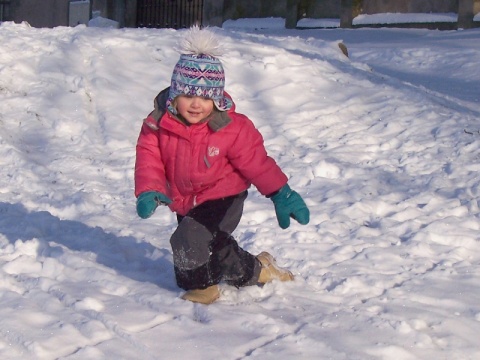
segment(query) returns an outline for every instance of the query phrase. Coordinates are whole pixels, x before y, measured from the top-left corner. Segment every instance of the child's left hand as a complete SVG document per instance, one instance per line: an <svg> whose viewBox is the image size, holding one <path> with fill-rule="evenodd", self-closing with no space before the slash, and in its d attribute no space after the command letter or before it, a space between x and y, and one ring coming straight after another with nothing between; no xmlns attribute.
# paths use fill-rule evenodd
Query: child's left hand
<svg viewBox="0 0 480 360"><path fill-rule="evenodd" d="M280 227L284 229L288 228L290 224L290 217L296 220L303 225L308 224L310 215L309 210L301 196L290 188L288 184L286 184L274 195L271 198L274 204L277 218Z"/></svg>

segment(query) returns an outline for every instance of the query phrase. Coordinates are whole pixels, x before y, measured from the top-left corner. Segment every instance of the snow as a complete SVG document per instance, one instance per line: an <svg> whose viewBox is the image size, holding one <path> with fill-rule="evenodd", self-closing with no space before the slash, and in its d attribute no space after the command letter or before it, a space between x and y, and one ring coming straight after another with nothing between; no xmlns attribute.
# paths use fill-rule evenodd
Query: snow
<svg viewBox="0 0 480 360"><path fill-rule="evenodd" d="M133 190L134 147L143 118L151 111L155 95L167 85L178 54L172 49L183 31L147 29L123 29L88 27L36 29L24 24L0 24L0 156L3 175L0 181L0 359L397 359L474 359L480 357L480 227L479 218L480 174L480 29L441 32L421 29L291 30L266 26L264 30L216 28L229 50L223 59L227 75L227 89L236 101L239 111L250 116L265 137L266 148L290 177L289 184L303 195L311 210L311 222L305 226L294 223L285 231L278 227L271 202L252 189L246 203L245 214L235 234L242 247L255 254L266 249L297 276L294 282L236 289L221 283L222 298L210 307L180 300L182 292L175 284L169 238L175 227L175 216L161 207L151 219L137 218ZM337 48L340 41L348 47L349 59Z"/></svg>
<svg viewBox="0 0 480 360"><path fill-rule="evenodd" d="M269 18L242 18L234 20L231 19L224 22L222 27L226 29L285 29L285 19L277 17L271 17Z"/></svg>
<svg viewBox="0 0 480 360"><path fill-rule="evenodd" d="M362 14L357 16L354 20L353 24L357 25L368 24L383 24L406 23L424 23L447 22L457 22L459 16L455 13L432 13L427 15L420 13L383 13L381 14Z"/></svg>
<svg viewBox="0 0 480 360"><path fill-rule="evenodd" d="M88 22L88 26L91 27L112 28L119 28L119 23L116 21L102 17L98 15L97 16L93 16L91 20Z"/></svg>
<svg viewBox="0 0 480 360"><path fill-rule="evenodd" d="M455 13L381 13L377 14L361 14L355 17L352 22L353 25L397 24L404 23L426 23L449 22L457 22L459 16ZM224 22L223 27L230 29L283 29L285 25L285 18L273 17L269 18L228 20ZM302 18L297 22L297 27L302 28L336 28L340 27L340 19L310 18ZM474 16L474 21L480 21L480 13Z"/></svg>
<svg viewBox="0 0 480 360"><path fill-rule="evenodd" d="M340 19L319 19L305 18L301 18L297 23L297 27L302 28L336 28L340 27Z"/></svg>

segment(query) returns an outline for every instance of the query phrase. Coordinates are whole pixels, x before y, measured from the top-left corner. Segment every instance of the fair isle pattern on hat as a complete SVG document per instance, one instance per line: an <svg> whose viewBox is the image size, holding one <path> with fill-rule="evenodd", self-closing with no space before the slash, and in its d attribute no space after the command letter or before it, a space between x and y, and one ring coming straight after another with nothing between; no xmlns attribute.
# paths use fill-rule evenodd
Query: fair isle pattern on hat
<svg viewBox="0 0 480 360"><path fill-rule="evenodd" d="M172 81L172 91L176 94L180 94L196 96L201 96L215 100L221 100L223 97L223 90L225 82L225 77L223 68L218 59L213 57L201 54L202 55L182 55L173 72Z"/></svg>
<svg viewBox="0 0 480 360"><path fill-rule="evenodd" d="M199 96L212 99L219 111L223 111L227 110L231 107L231 103L224 96L225 75L222 65L218 59L212 56L201 54L197 55L183 54L180 58L175 67L173 72L170 90L169 105L177 96L182 95Z"/></svg>
<svg viewBox="0 0 480 360"><path fill-rule="evenodd" d="M224 70L220 61L217 57L220 52L220 43L215 34L207 29L200 29L197 27L191 27L187 32L181 44L182 48L180 50L182 53L173 71L167 104L168 108L172 113L176 114L176 110L172 105L175 98L180 95L199 96L210 99L212 99L217 109L221 111L226 111L232 107L232 101L224 96L225 76Z"/></svg>

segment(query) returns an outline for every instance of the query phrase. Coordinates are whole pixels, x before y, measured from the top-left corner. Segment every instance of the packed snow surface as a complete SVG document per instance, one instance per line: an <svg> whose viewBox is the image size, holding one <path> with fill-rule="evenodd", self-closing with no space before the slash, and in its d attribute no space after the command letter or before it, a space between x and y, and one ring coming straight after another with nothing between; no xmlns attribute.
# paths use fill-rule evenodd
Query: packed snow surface
<svg viewBox="0 0 480 360"><path fill-rule="evenodd" d="M447 22L457 22L459 16L455 13L433 13L429 14L417 13L383 13L379 14L361 14L354 18L353 22L355 25L370 24L384 24L407 23L424 23Z"/></svg>
<svg viewBox="0 0 480 360"><path fill-rule="evenodd" d="M0 153L2 172L0 183L0 359L8 359L372 359L478 359L480 326L480 29L446 32L408 29L290 30L275 27L262 30L222 28L216 30L229 50L224 57L228 91L236 101L238 111L250 116L263 135L268 151L288 175L290 185L303 196L311 211L311 222L304 227L294 222L287 230L279 229L271 202L252 188L246 203L244 216L235 234L241 246L254 254L268 250L297 276L294 282L236 289L221 283L221 299L209 307L184 301L174 279L169 237L175 227L175 215L162 207L146 221L136 217L133 178L136 140L144 117L152 110L154 96L169 84L171 73L179 55L173 49L183 31L142 29L114 29L79 26L74 28L34 29L25 24L0 24ZM347 45L349 58L339 51L339 41Z"/></svg>

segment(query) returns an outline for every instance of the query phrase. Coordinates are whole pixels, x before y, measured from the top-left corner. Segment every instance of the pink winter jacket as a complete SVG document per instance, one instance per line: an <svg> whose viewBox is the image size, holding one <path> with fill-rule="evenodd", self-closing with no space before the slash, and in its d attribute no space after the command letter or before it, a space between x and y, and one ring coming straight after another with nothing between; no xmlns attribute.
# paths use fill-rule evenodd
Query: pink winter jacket
<svg viewBox="0 0 480 360"><path fill-rule="evenodd" d="M278 190L287 183L287 177L272 158L267 155L261 135L250 120L245 116L235 112L235 104L228 112L214 112L209 122L188 126L165 109L166 98L168 88L159 94L155 100L155 110L145 119L137 142L135 172L135 193L137 197L142 193L148 191L158 191L168 196L173 201L169 206L171 210L181 215L185 215L192 208L208 200L217 199L238 194L253 185L264 195L268 195Z"/></svg>

